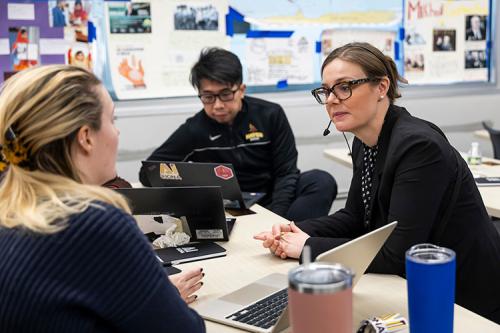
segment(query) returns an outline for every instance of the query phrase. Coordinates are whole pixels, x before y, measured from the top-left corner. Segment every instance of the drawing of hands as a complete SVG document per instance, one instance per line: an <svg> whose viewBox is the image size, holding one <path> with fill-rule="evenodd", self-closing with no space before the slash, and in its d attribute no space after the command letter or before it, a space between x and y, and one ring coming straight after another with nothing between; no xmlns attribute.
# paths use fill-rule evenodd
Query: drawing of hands
<svg viewBox="0 0 500 333"><path fill-rule="evenodd" d="M133 84L134 87L145 87L144 78L144 71L141 60L136 61L135 55L132 55L131 62L132 62L132 66L129 65L127 58L124 58L121 62L118 69L120 74Z"/></svg>

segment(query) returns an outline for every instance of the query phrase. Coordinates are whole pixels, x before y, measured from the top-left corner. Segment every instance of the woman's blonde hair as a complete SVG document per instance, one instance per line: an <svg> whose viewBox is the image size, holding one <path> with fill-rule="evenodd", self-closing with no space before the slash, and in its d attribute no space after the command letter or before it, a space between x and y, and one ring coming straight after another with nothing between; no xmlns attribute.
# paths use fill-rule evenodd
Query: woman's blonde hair
<svg viewBox="0 0 500 333"><path fill-rule="evenodd" d="M38 67L22 71L6 81L0 91L0 146L8 144L9 133L14 133L19 143L27 153L27 160L24 164L11 163L1 177L0 188L0 226L9 228L22 227L41 233L54 233L64 228L69 217L73 214L82 212L97 201L105 202L130 212L128 205L122 197L111 190L96 186L82 184L77 170L72 160L71 147L81 126L87 125L96 130L100 129L102 108L98 95L99 79L92 73L75 66L52 65Z"/></svg>

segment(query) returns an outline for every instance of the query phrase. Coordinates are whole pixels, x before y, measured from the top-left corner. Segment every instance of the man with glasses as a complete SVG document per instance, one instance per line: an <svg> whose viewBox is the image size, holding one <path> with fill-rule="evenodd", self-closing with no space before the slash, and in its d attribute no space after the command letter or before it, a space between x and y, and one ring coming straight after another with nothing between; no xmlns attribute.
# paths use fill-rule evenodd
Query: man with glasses
<svg viewBox="0 0 500 333"><path fill-rule="evenodd" d="M245 86L242 82L242 66L237 56L229 51L217 48L210 48L202 51L198 62L191 68L190 82L198 91L204 109L188 119L157 149L149 156L147 160L160 160L229 163L233 165L242 191L251 192L263 192L268 193L259 203L283 217L296 221L317 217L327 214L337 193L337 184L329 173L319 170L311 170L301 174L297 167L297 151L292 130L284 112L280 105L245 95ZM142 168L139 179L146 186L150 185Z"/></svg>

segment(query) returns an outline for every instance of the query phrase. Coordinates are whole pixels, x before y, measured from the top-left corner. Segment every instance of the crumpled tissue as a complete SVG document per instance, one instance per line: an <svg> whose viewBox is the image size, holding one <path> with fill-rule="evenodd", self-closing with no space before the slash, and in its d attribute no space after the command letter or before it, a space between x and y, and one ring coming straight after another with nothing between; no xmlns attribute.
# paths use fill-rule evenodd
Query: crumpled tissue
<svg viewBox="0 0 500 333"><path fill-rule="evenodd" d="M166 233L153 241L153 246L160 248L173 247L183 245L189 243L190 239L190 236L183 232L175 232L176 226L175 224L170 226L166 229Z"/></svg>

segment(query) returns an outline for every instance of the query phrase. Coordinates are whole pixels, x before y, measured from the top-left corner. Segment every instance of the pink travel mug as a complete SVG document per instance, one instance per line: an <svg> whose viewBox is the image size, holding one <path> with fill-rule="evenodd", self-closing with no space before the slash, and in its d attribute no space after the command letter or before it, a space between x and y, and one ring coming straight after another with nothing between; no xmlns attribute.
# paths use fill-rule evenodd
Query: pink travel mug
<svg viewBox="0 0 500 333"><path fill-rule="evenodd" d="M290 317L290 321L293 333L352 333L353 329L352 322L352 280L354 275L351 270L339 264L312 263L303 265L291 270L288 275L289 283L288 293Z"/></svg>

